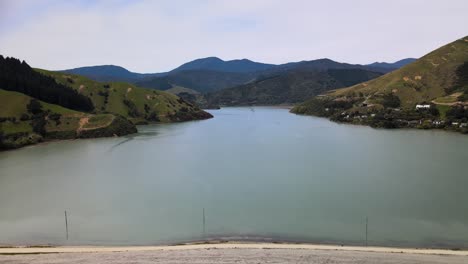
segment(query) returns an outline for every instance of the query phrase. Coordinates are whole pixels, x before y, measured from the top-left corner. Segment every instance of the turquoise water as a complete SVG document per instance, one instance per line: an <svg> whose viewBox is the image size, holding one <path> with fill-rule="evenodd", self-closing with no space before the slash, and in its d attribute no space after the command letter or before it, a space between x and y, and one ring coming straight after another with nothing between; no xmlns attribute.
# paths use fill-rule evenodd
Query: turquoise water
<svg viewBox="0 0 468 264"><path fill-rule="evenodd" d="M262 239L354 244L365 244L365 218L369 218L368 233L369 244L379 245L468 247L468 136L438 131L406 130L378 130L366 127L337 124L324 119L290 114L286 109L262 107L249 108L226 108L210 112L216 117L210 120L173 124L139 126L139 134L126 137L56 142L0 153L0 244L59 244L140 245L182 242L207 238ZM68 211L69 241L65 239L64 210ZM203 233L202 211L205 207L206 225Z"/></svg>

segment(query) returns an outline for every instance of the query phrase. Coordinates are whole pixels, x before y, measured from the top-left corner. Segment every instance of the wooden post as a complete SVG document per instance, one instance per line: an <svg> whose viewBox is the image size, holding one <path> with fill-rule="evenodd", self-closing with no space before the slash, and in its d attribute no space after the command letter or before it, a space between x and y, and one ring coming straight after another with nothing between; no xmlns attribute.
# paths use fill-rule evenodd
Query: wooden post
<svg viewBox="0 0 468 264"><path fill-rule="evenodd" d="M205 239L205 230L206 232L205 225L206 225L205 222L206 224L205 219L205 208L203 208L203 221L202 219L203 223L203 236Z"/></svg>
<svg viewBox="0 0 468 264"><path fill-rule="evenodd" d="M366 228L365 232L366 242L366 248L368 245L368 217L366 217Z"/></svg>
<svg viewBox="0 0 468 264"><path fill-rule="evenodd" d="M68 230L68 222L67 215L67 211L65 211L65 220L66 234L66 239L67 241L69 237Z"/></svg>

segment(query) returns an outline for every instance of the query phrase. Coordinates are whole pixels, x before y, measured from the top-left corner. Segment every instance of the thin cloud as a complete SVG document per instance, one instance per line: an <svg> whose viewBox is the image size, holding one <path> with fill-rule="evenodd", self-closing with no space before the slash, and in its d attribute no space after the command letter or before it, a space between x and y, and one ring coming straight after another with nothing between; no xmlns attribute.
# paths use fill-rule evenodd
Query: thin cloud
<svg viewBox="0 0 468 264"><path fill-rule="evenodd" d="M111 64L120 65L137 72L159 72L169 70L187 61L201 57L218 56L224 59L246 58L269 63L279 63L328 57L340 61L354 63L368 63L376 61L393 61L407 57L418 57L448 42L466 35L468 1L453 0L448 4L441 1L404 0L390 1L360 0L356 1L270 1L264 0L212 1L57 1L2 1L0 28L0 54L17 57L26 60L35 67L57 70L89 65Z"/></svg>

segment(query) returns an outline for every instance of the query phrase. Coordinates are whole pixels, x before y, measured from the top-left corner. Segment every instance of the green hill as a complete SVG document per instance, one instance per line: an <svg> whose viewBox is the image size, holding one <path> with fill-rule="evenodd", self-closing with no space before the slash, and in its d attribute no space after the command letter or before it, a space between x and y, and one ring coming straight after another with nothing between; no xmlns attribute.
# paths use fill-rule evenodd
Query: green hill
<svg viewBox="0 0 468 264"><path fill-rule="evenodd" d="M395 127L425 127L423 128L458 126L465 127L462 123L466 123L465 112L468 102L468 36L446 45L399 69L372 80L349 87L332 91L311 99L293 108L292 112L300 114L309 114L329 117L334 120L348 122L368 124L376 126ZM416 109L417 104L428 104L427 109ZM369 114L374 116L370 119Z"/></svg>
<svg viewBox="0 0 468 264"><path fill-rule="evenodd" d="M26 62L13 58L0 56L0 149L14 148L36 143L44 140L82 138L124 135L137 132L135 124L154 122L175 122L209 118L213 116L190 103L170 93L140 88L123 82L107 83L100 83L78 75L73 75L61 72L55 72L31 68Z"/></svg>
<svg viewBox="0 0 468 264"><path fill-rule="evenodd" d="M211 118L212 116L190 103L172 94L166 92L155 90L140 88L132 84L121 82L100 83L82 76L59 72L55 72L37 69L42 74L53 77L58 83L66 85L73 88L80 94L89 97L94 104L96 113L115 113L127 118L136 124L148 122L172 122L193 120Z"/></svg>
<svg viewBox="0 0 468 264"><path fill-rule="evenodd" d="M82 138L116 136L124 135L137 132L135 126L123 117L110 114L89 114L69 109L56 105L43 102L21 93L17 92L0 89L0 149L4 149L17 148L26 145L37 143L45 140Z"/></svg>

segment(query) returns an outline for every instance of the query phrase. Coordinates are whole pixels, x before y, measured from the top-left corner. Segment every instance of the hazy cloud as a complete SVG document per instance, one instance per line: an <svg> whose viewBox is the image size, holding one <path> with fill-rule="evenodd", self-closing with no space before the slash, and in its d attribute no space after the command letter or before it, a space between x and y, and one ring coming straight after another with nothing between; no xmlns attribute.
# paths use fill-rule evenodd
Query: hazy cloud
<svg viewBox="0 0 468 264"><path fill-rule="evenodd" d="M196 1L189 0L157 1L144 0L136 1L123 0L117 1L69 1L47 0L42 1L12 0L0 0L0 54L17 57L26 60L35 67L56 70L88 65L112 64L120 65L137 72L156 72L169 70L184 62L201 57L216 56L226 59L247 58L258 61L272 63L314 59L327 57L339 61L354 63L368 63L376 61L393 61L407 57L418 57L446 43L467 35L468 15L468 0L439 1L433 0L400 0L384 1L374 0L282 1L278 0Z"/></svg>

